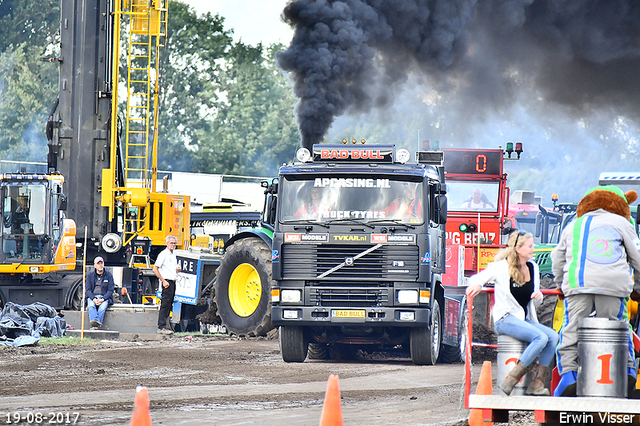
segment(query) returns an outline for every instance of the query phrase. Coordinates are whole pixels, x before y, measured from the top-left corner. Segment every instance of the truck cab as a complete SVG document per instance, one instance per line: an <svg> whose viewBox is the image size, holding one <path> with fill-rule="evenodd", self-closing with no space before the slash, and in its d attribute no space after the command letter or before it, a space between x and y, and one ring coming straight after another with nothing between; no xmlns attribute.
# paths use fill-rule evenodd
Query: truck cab
<svg viewBox="0 0 640 426"><path fill-rule="evenodd" d="M440 279L445 267L446 190L441 153L432 153L417 163L406 163L410 155L406 150L395 151L395 146L339 145L315 145L312 153L299 154L300 163L280 168L278 184L278 198L273 246L272 324L280 327L281 349L284 361L303 362L309 352L313 358L337 357L355 352L355 345L406 345L415 364L434 364L439 356L442 340L445 298Z"/></svg>
<svg viewBox="0 0 640 426"><path fill-rule="evenodd" d="M447 225L447 246L449 263L445 280L446 285L456 286L465 285L465 278L485 268L493 259L496 253L502 245L503 229L508 209L508 189L506 185L506 176L503 172L503 151L499 149L444 149L446 175L447 179L449 214Z"/></svg>
<svg viewBox="0 0 640 426"><path fill-rule="evenodd" d="M62 175L20 172L0 174L0 200L2 212L2 226L0 260L0 273L6 274L0 289L0 305L7 301L23 304L33 303L35 294L38 301L60 308L65 305L64 295L59 288L46 280L47 274L65 273L76 268L76 226L73 220L65 218L66 198L62 191L63 180ZM40 284L47 283L46 289Z"/></svg>
<svg viewBox="0 0 640 426"><path fill-rule="evenodd" d="M59 175L13 173L0 175L0 192L3 215L2 238L2 250L0 257L1 265L11 265L12 272L48 272L61 269L75 269L75 242L67 240L72 229L75 237L75 225L72 220L65 219L63 211L66 203L66 198L62 191L63 178Z"/></svg>

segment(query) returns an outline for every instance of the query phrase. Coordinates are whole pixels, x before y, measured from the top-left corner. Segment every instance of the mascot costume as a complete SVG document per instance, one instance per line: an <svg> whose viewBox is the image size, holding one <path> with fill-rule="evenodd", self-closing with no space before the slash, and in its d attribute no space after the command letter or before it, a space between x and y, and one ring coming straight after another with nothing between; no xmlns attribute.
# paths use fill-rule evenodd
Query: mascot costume
<svg viewBox="0 0 640 426"><path fill-rule="evenodd" d="M587 192L577 207L577 219L563 231L559 244L551 253L552 267L557 286L564 295L564 318L557 350L557 366L561 378L554 392L554 396L575 396L578 366L577 335L579 319L589 316L595 310L595 317L623 320L627 318L626 304L630 295L635 301L640 295L640 242L631 221L630 204L638 198L636 191L624 192L616 186L600 186ZM630 332L629 338L628 383L630 393L634 389L637 375ZM636 282L632 278L630 266L634 269Z"/></svg>

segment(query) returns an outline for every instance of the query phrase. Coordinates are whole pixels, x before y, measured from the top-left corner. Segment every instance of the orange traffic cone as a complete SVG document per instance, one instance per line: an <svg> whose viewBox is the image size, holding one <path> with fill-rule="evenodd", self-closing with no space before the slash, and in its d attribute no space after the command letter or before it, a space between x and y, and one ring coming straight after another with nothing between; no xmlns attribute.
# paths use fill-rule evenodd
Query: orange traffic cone
<svg viewBox="0 0 640 426"><path fill-rule="evenodd" d="M324 403L320 421L320 426L343 426L340 394L338 376L331 374L328 380Z"/></svg>
<svg viewBox="0 0 640 426"><path fill-rule="evenodd" d="M476 395L492 395L492 386L491 361L484 361L481 371L476 390ZM469 426L492 426L494 422L483 422L482 409L475 409L471 408L468 422Z"/></svg>
<svg viewBox="0 0 640 426"><path fill-rule="evenodd" d="M134 411L131 419L130 426L150 426L152 425L149 407L150 405L149 397L147 388L143 386L138 386L136 389L135 402L134 407Z"/></svg>

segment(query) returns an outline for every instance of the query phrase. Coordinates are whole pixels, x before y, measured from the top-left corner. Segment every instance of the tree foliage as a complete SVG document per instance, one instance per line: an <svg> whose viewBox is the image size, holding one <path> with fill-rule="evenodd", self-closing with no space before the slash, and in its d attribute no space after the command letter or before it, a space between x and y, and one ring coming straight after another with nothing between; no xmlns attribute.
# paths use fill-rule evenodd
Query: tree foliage
<svg viewBox="0 0 640 426"><path fill-rule="evenodd" d="M158 156L158 169L179 171L261 175L274 173L278 165L292 158L299 140L293 114L294 100L286 79L275 66L275 52L283 46L249 46L233 42L232 31L224 27L224 17L210 14L199 15L190 7L178 1L170 1L167 45L161 54ZM58 76L56 63L40 61L44 57L55 56L59 45L60 0L0 0L0 130L0 159L46 161L45 123L52 105L58 94Z"/></svg>
<svg viewBox="0 0 640 426"><path fill-rule="evenodd" d="M261 45L253 47L238 43L231 50L226 70L222 75L221 88L226 98L214 121L214 139L202 146L200 160L201 167L212 164L214 172L244 175L269 175L276 172L278 164L292 159L298 140L293 114L294 98L281 73L275 68L275 52L283 47L277 44L266 49Z"/></svg>
<svg viewBox="0 0 640 426"><path fill-rule="evenodd" d="M263 175L275 173L278 164L291 159L298 139L293 114L294 100L285 78L275 67L275 52L283 47L278 44L265 49L262 45L254 47L232 42L232 31L224 29L224 18L207 13L198 17L193 10L179 2L172 2L170 8L170 21L166 57L161 70L163 76L159 147L159 169L246 175Z"/></svg>
<svg viewBox="0 0 640 426"><path fill-rule="evenodd" d="M0 2L0 130L0 158L25 161L44 161L47 151L44 130L49 110L57 96L57 64L49 62L42 62L41 58L55 54L60 9L57 1L5 0Z"/></svg>
<svg viewBox="0 0 640 426"><path fill-rule="evenodd" d="M52 42L59 29L60 9L60 0L0 0L0 51L4 52L25 44L46 49Z"/></svg>
<svg viewBox="0 0 640 426"><path fill-rule="evenodd" d="M195 161L200 144L210 138L211 130L211 122L220 105L219 99L220 63L224 61L232 45L231 32L223 28L223 18L217 15L213 16L209 13L199 16L187 6L179 2L171 2L169 8L169 21L167 45L162 53L163 58L160 62L161 88L159 131L159 168L186 171L197 171Z"/></svg>

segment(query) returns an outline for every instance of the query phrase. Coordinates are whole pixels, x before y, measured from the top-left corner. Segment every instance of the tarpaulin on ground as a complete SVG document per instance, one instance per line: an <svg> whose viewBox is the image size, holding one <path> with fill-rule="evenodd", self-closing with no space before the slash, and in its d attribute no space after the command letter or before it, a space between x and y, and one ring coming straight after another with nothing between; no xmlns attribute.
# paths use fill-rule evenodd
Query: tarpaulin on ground
<svg viewBox="0 0 640 426"><path fill-rule="evenodd" d="M38 302L28 305L19 305L9 301L5 306L0 317L0 345L23 346L36 344L40 337L61 337L65 335L66 326L66 322L63 318L58 316L57 311L51 306Z"/></svg>

